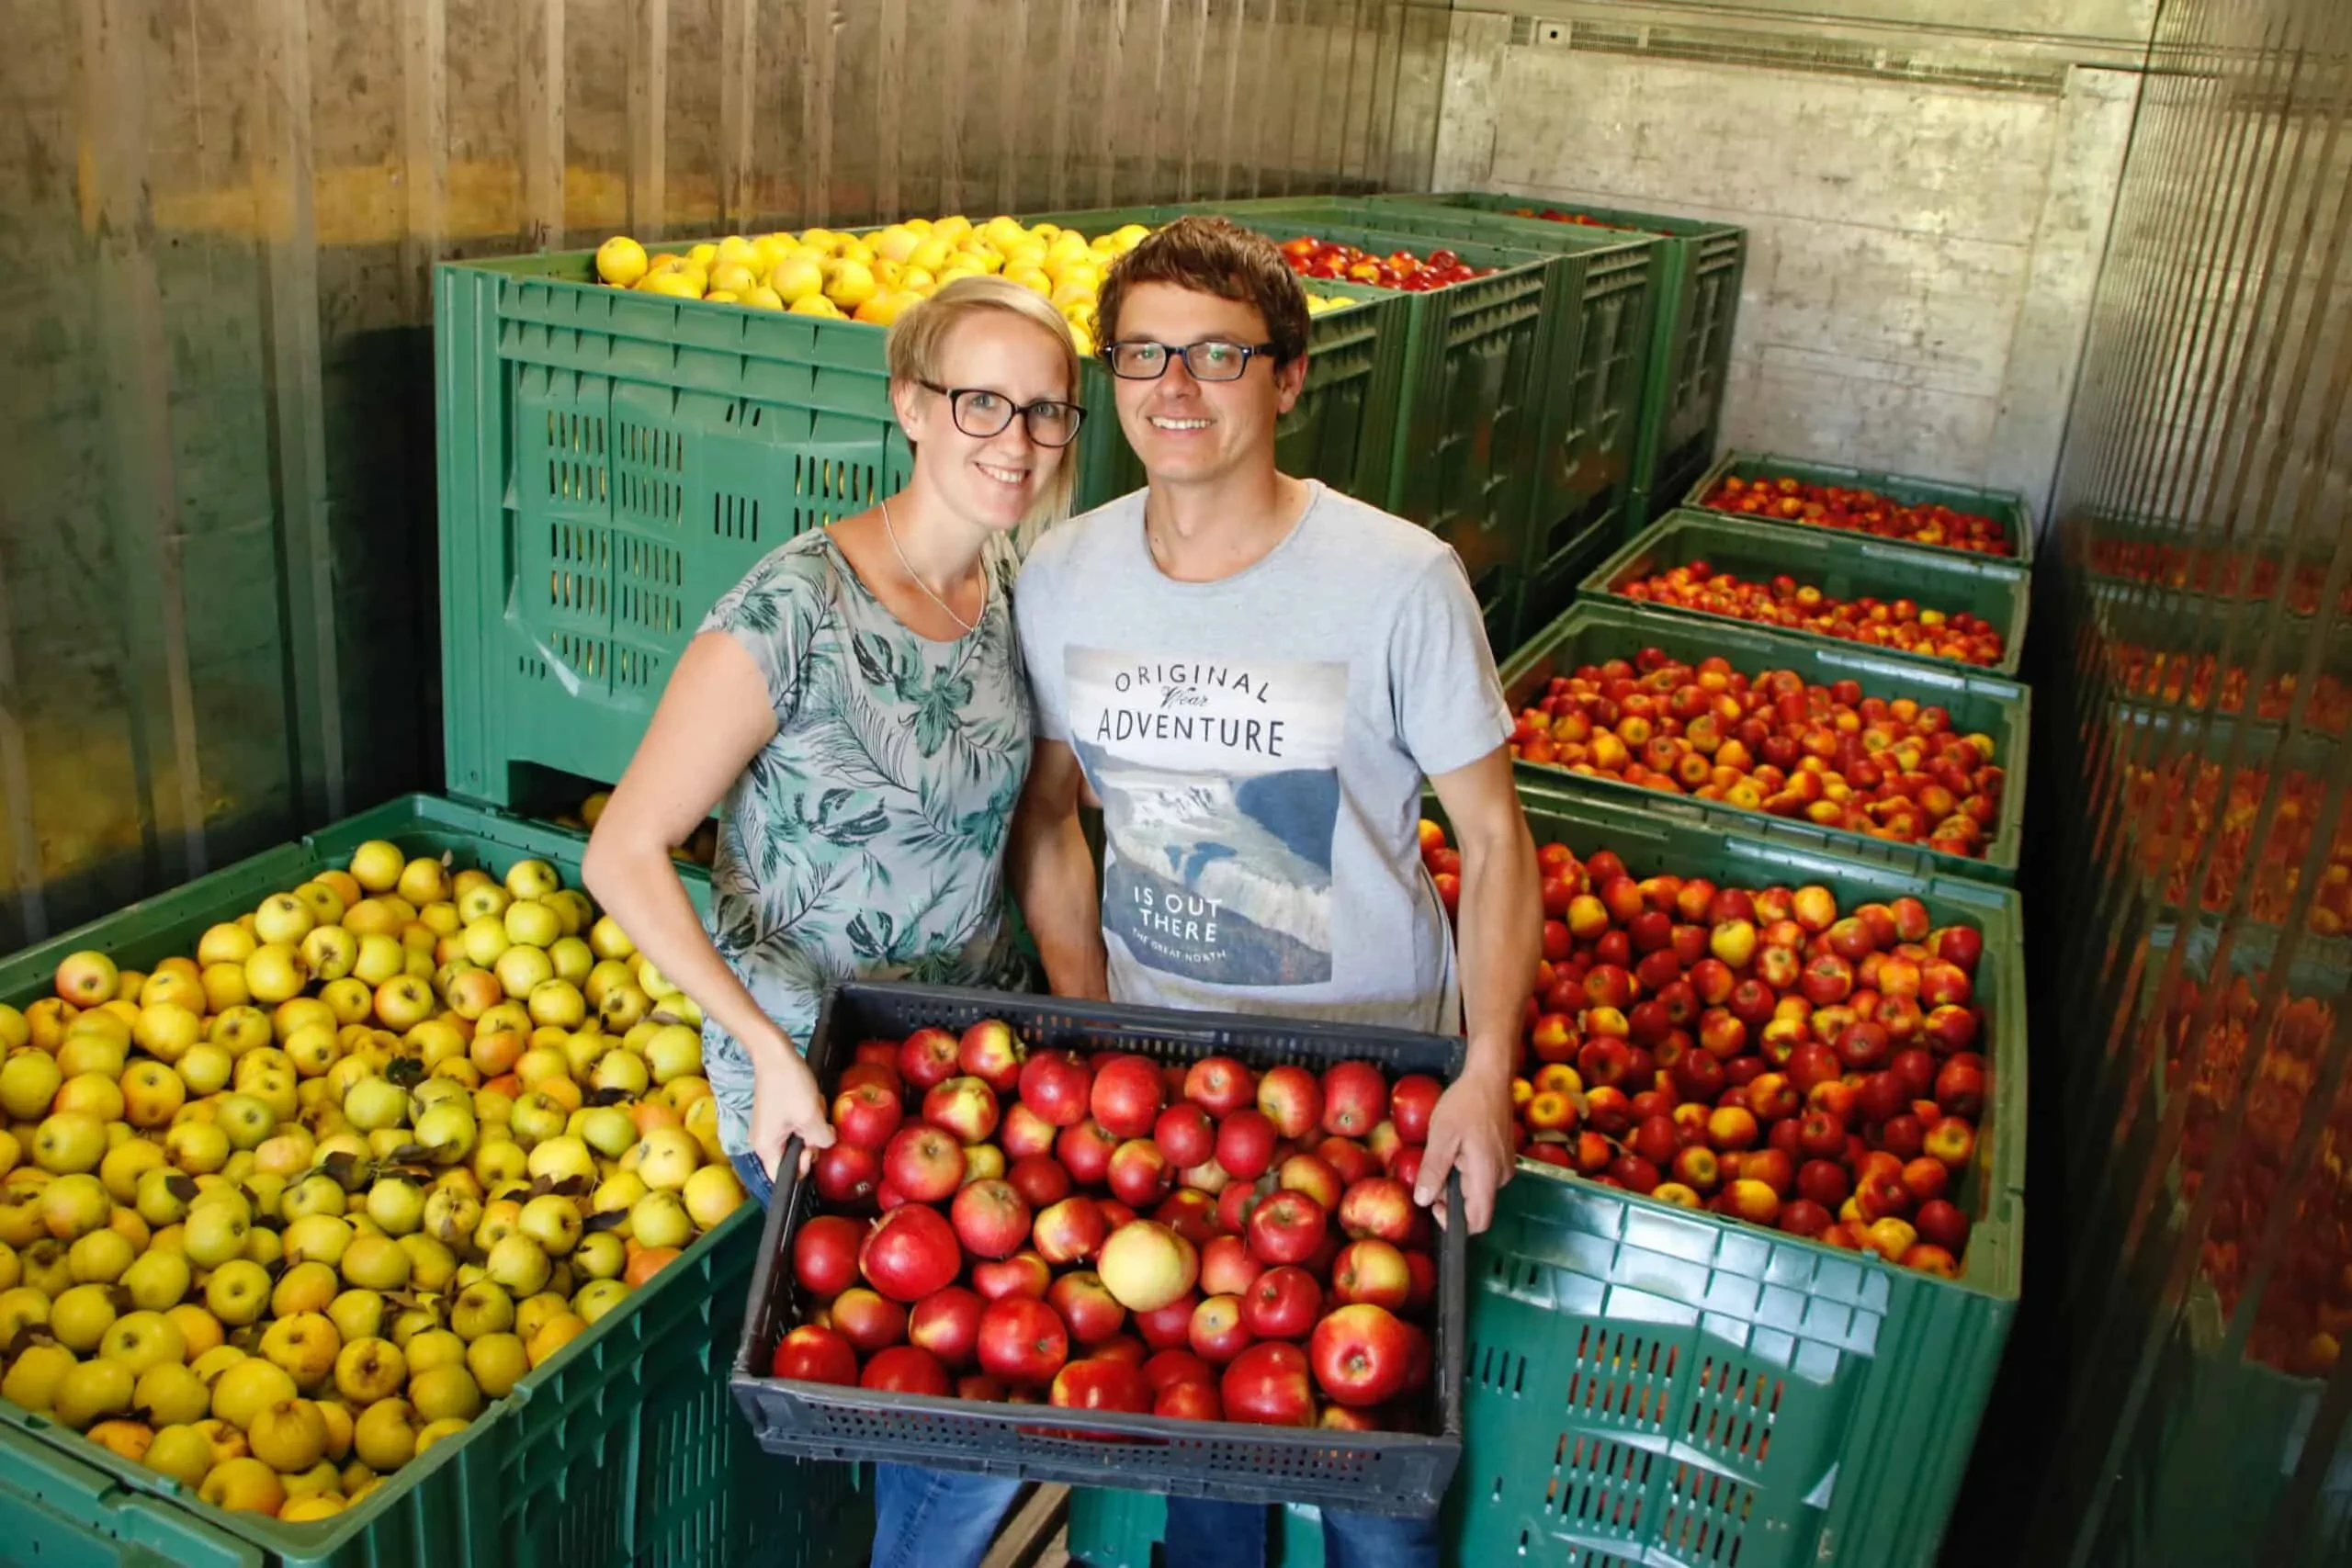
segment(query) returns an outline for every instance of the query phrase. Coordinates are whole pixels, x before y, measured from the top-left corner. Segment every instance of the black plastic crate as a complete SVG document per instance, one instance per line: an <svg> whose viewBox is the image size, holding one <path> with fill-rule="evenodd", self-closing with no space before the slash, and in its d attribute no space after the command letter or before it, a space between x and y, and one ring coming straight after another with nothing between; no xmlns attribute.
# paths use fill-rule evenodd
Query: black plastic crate
<svg viewBox="0 0 2352 1568"><path fill-rule="evenodd" d="M1466 1244L1458 1179L1449 1181L1447 1218L1438 1244L1428 1434L1287 1428L876 1392L768 1376L779 1339L803 1318L806 1298L788 1264L792 1236L816 1209L814 1184L799 1181L797 1139L781 1159L731 1385L763 1447L774 1453L825 1460L892 1461L1086 1486L1107 1486L1261 1504L1312 1503L1377 1514L1430 1513L1442 1501L1461 1457ZM845 983L830 991L805 1054L820 1084L830 1084L858 1042L936 1026L957 1032L986 1018L1005 1021L1029 1048L1116 1049L1167 1063L1227 1054L1255 1068L1369 1059L1394 1076L1419 1071L1450 1082L1464 1064L1463 1040L1399 1031L1089 1002L982 990L880 983Z"/></svg>

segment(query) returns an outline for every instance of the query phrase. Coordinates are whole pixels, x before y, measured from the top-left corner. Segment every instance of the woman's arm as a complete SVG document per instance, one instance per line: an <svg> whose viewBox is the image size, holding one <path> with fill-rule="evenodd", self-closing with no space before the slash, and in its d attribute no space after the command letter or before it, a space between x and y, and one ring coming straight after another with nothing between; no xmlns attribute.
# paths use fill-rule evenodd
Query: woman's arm
<svg viewBox="0 0 2352 1568"><path fill-rule="evenodd" d="M833 1142L821 1093L790 1038L763 1011L706 934L670 852L690 837L778 728L765 678L749 651L728 632L697 635L680 660L642 741L598 820L583 860L582 878L593 897L618 921L639 950L747 1049L755 1068L753 1147L772 1172L786 1138L797 1133L812 1149Z"/></svg>
<svg viewBox="0 0 2352 1568"><path fill-rule="evenodd" d="M1078 815L1082 773L1073 750L1067 743L1040 739L1034 745L1030 771L1012 822L1008 858L1008 876L1023 918L1038 945L1052 992L1064 997L1108 1001L1106 960L1094 870Z"/></svg>

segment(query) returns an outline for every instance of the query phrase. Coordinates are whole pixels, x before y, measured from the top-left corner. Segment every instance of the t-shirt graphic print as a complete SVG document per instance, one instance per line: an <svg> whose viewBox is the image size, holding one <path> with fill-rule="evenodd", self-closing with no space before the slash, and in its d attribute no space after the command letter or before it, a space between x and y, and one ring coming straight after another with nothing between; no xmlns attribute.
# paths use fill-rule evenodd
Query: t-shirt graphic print
<svg viewBox="0 0 2352 1568"><path fill-rule="evenodd" d="M1333 843L1340 802L1339 766L1347 709L1348 665L1341 661L1132 657L1118 651L1072 644L1064 652L1069 734L1104 808L1103 926L1138 964L1203 983L1259 987L1320 984L1333 977Z"/></svg>

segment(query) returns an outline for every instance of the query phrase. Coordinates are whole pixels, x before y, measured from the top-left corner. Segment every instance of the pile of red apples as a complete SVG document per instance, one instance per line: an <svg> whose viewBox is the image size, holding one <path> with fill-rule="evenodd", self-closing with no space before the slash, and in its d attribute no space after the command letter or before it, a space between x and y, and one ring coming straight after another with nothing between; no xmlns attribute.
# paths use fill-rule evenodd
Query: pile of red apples
<svg viewBox="0 0 2352 1568"><path fill-rule="evenodd" d="M1655 647L1555 677L1518 716L1509 746L1514 758L1672 794L1682 794L1899 843L1918 843L1963 858L1981 858L1999 817L2005 778L1991 735L1958 733L1946 708L1906 697L1867 696L1852 679L1815 684L1792 670L1736 671L1720 655L1704 658L1694 667Z"/></svg>
<svg viewBox="0 0 2352 1568"><path fill-rule="evenodd" d="M1724 888L1702 876L1633 876L1616 852L1603 849L1582 860L1555 841L1539 847L1544 946L1512 1087L1520 1156L1610 1186L1844 1247L1948 1278L1962 1272L1971 1224L1960 1190L1976 1151L1989 1089L1982 1010L1975 998L1983 937L1969 925L1936 926L1922 902L1908 896L1845 910L1826 886ZM1423 861L1442 886L1460 868L1439 824L1421 822Z"/></svg>
<svg viewBox="0 0 2352 1568"><path fill-rule="evenodd" d="M812 1166L817 1209L792 1235L791 1266L810 1307L774 1352L775 1375L880 1391L1262 1425L1363 1431L1422 1427L1433 1355L1428 1330L1437 1285L1430 1220L1411 1193L1441 1084L1419 1073L1395 1079L1367 1061L1253 1069L1229 1055L1165 1065L1137 1054L1027 1050L1007 1023L984 1020L956 1034L936 1027L858 1044L831 1104L837 1141Z"/></svg>
<svg viewBox="0 0 2352 1568"><path fill-rule="evenodd" d="M2003 634L1984 619L1964 611L1948 612L1902 597L1888 602L1868 595L1846 601L1784 573L1767 581L1747 580L1698 560L1635 579L1611 591L1635 602L1723 616L1909 654L1988 667L2000 664L2005 652Z"/></svg>

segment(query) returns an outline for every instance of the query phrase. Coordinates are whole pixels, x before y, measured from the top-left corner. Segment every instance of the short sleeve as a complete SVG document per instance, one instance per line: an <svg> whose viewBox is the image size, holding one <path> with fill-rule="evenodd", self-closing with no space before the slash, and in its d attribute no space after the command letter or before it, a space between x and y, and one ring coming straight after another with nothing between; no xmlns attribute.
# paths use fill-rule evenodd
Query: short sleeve
<svg viewBox="0 0 2352 1568"><path fill-rule="evenodd" d="M1020 649L1032 695L1035 738L1066 743L1069 738L1062 649L1068 635L1061 608L1061 574L1057 567L1065 553L1065 539L1050 534L1027 557L1014 588L1013 604Z"/></svg>
<svg viewBox="0 0 2352 1568"><path fill-rule="evenodd" d="M797 707L804 661L818 627L829 611L830 565L818 551L786 547L765 557L741 582L717 601L698 629L729 633L751 656L761 671L779 726L788 724Z"/></svg>
<svg viewBox="0 0 2352 1568"><path fill-rule="evenodd" d="M1404 747L1425 775L1434 778L1479 760L1507 739L1512 728L1475 594L1456 553L1448 547L1417 572L1405 590L1389 640L1389 669L1396 732Z"/></svg>

